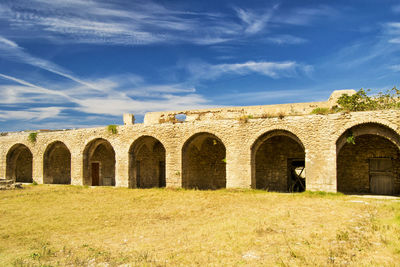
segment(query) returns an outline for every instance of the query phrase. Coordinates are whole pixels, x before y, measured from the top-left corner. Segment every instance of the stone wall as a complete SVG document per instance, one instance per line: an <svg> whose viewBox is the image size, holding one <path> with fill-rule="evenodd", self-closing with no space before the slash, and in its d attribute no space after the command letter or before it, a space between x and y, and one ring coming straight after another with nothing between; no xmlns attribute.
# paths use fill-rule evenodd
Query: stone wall
<svg viewBox="0 0 400 267"><path fill-rule="evenodd" d="M222 161L215 176L203 176L205 180L201 180L201 175L191 176L208 188L229 187L238 187L245 188L256 187L255 179L256 173L254 146L268 132L287 133L305 149L306 185L308 190L337 191L337 155L345 142L343 138L349 130L359 125L367 124L371 126L372 134L381 136L392 142L398 149L400 142L400 110L386 110L322 115L286 115L278 117L263 117L249 116L245 121L235 117L187 121L180 123L152 121L141 124L118 126L118 134L109 133L105 127L60 131L38 132L37 141L33 143L28 141L29 132L8 133L0 136L0 178L6 176L7 164L7 155L15 144L24 144L33 155L32 179L41 184L44 180L44 153L53 142L60 141L67 147L71 154L71 184L90 184L90 162L97 158L91 156L98 144L93 146L99 140L105 144L104 151L105 159L98 156L97 160L101 161L106 160L109 164L102 176L114 176L115 185L121 187L137 187L132 181L131 148L134 142L145 136L149 136L160 142L165 150L166 187L187 187L186 181L182 179L186 173L185 169L198 174L208 168L198 168L204 159L211 159L215 153ZM217 140L219 145L215 146L213 141L196 141L197 145L185 147L200 133L204 133L213 140ZM284 139L277 138L274 142L280 142ZM103 162L102 170L108 164ZM250 108L242 107L249 113ZM192 164L187 164L188 160L193 160ZM148 185L156 185L153 180ZM188 158L187 153L194 155ZM283 145L273 144L278 147ZM203 166L211 166L211 163ZM282 166L279 172L284 170Z"/></svg>

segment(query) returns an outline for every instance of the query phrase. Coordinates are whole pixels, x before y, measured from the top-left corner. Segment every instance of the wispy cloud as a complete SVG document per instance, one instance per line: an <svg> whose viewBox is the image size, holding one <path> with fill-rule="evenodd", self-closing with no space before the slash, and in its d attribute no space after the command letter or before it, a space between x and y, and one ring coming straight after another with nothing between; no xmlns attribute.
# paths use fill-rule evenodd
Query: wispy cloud
<svg viewBox="0 0 400 267"><path fill-rule="evenodd" d="M244 36L255 35L269 30L268 24L273 22L275 26L291 24L298 25L306 25L318 17L333 14L332 10L324 6L320 7L295 9L287 11L279 10L279 5L262 8L261 10L247 9L236 7L229 13L196 12L188 10L179 10L179 7L172 8L149 1L131 1L123 6L114 1L88 1L32 0L29 6L10 1L0 3L0 19L9 24L15 38L22 38L27 35L33 35L37 38L43 38L58 42L101 44L136 45L142 45L158 43L193 43L199 45L211 45L228 42L235 40L242 40ZM2 35L7 37L7 29Z"/></svg>
<svg viewBox="0 0 400 267"><path fill-rule="evenodd" d="M0 50L1 54L0 57L26 64L31 65L64 77L80 84L84 85L88 87L93 87L93 85L76 77L71 73L63 68L49 61L32 55L28 53L21 47L13 41L0 36Z"/></svg>
<svg viewBox="0 0 400 267"><path fill-rule="evenodd" d="M300 64L294 61L273 62L261 61L249 61L244 63L224 64L219 64L213 65L205 63L201 63L197 62L186 66L187 70L191 73L194 78L199 80L204 79L215 79L220 77L223 75L246 75L254 73L273 78L292 77L297 75L300 73L304 73L309 74L312 70L312 66L308 65Z"/></svg>
<svg viewBox="0 0 400 267"><path fill-rule="evenodd" d="M124 80L118 82L115 77L104 78L97 81L93 81L93 84L102 84L101 91L98 86L94 89L80 84L72 88L70 83L56 85L62 89L55 90L44 86L40 86L22 79L2 74L0 74L0 78L14 83L7 83L0 86L0 92L3 97L0 101L0 105L9 105L18 106L18 109L12 108L2 109L0 112L0 120L5 120L11 118L23 120L34 120L39 121L50 118L57 119L57 117L64 116L69 112L78 112L86 114L86 117L92 114L119 117L124 113L144 114L149 111L186 109L193 108L205 108L209 107L209 100L200 95L195 93L197 91L192 87L185 87L179 84L165 85L136 84L128 83ZM126 80L134 81L138 80L136 75L131 75L134 77ZM41 107L32 108L30 104L41 105ZM65 127L62 122L58 127ZM86 120L79 117L79 121Z"/></svg>
<svg viewBox="0 0 400 267"><path fill-rule="evenodd" d="M303 38L294 36L292 35L278 35L274 36L268 37L266 39L267 42L276 44L280 45L284 45L303 44L307 42L308 42L308 40Z"/></svg>
<svg viewBox="0 0 400 267"><path fill-rule="evenodd" d="M244 22L245 28L244 32L248 34L254 34L259 32L263 30L267 25L267 24L271 19L274 13L274 11L278 9L279 5L274 5L271 9L265 10L260 11L256 13L255 11L247 10L239 8L235 8L239 18Z"/></svg>
<svg viewBox="0 0 400 267"><path fill-rule="evenodd" d="M392 6L392 11L395 13L400 13L400 5L396 5Z"/></svg>

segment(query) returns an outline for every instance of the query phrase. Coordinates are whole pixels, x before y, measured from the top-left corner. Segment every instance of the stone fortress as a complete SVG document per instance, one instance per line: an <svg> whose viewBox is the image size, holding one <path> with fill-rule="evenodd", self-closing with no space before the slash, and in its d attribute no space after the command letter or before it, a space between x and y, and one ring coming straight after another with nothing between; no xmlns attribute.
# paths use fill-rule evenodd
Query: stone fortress
<svg viewBox="0 0 400 267"><path fill-rule="evenodd" d="M324 115L310 114L316 107L331 108L343 93L353 94L353 90L333 91L328 101L320 102L241 107L228 107L211 109L167 112L152 112L145 114L144 123L135 124L133 114L124 114L124 125L117 126L114 133L106 127L70 130L42 130L35 133L29 131L2 133L0 137L0 177L26 183L62 184L127 187L131 188L174 187L205 189L234 188L252 188L289 193L297 183L292 177L305 178L305 184L296 191L308 190L334 192L400 195L400 110L390 110L338 113ZM349 136L355 139L355 143L349 142Z"/></svg>

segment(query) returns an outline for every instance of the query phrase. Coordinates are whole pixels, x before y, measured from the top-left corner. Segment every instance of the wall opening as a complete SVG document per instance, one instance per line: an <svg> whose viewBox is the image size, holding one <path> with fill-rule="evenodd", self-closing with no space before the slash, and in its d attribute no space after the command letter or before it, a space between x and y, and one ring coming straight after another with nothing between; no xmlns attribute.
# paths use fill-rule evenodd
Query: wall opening
<svg viewBox="0 0 400 267"><path fill-rule="evenodd" d="M115 186L115 152L111 144L106 140L101 138L97 138L99 139L92 140L85 148L83 156L83 185L102 186Z"/></svg>
<svg viewBox="0 0 400 267"><path fill-rule="evenodd" d="M337 141L337 191L344 193L367 194L390 195L400 195L400 181L399 177L400 171L400 152L399 150L400 138L397 133L385 126L378 124L368 123L366 124L358 125L346 131ZM348 141L349 136L353 136L354 144Z"/></svg>
<svg viewBox="0 0 400 267"><path fill-rule="evenodd" d="M22 144L16 144L11 148L7 154L6 159L6 178L9 179L15 180L16 182L31 183L33 182L32 173L32 166L33 156L31 152L28 147Z"/></svg>
<svg viewBox="0 0 400 267"><path fill-rule="evenodd" d="M305 152L304 147L298 137L288 131L280 130L276 130L266 133L258 138L252 147L252 187L258 189L262 189L270 191L285 192L300 192L305 191L306 187L305 176Z"/></svg>
<svg viewBox="0 0 400 267"><path fill-rule="evenodd" d="M182 187L186 188L207 189L215 189L226 188L226 150L224 145L220 139L214 135L209 133L198 133L187 140L182 149Z"/></svg>
<svg viewBox="0 0 400 267"><path fill-rule="evenodd" d="M166 152L164 147L160 141L153 137L149 136L142 136L131 145L129 152L129 188L141 188L164 187L166 186L166 177L165 162Z"/></svg>
<svg viewBox="0 0 400 267"><path fill-rule="evenodd" d="M44 154L43 165L44 163L43 170L43 182L46 184L71 184L71 154L69 150L64 143L60 142L61 141L56 141L48 146Z"/></svg>

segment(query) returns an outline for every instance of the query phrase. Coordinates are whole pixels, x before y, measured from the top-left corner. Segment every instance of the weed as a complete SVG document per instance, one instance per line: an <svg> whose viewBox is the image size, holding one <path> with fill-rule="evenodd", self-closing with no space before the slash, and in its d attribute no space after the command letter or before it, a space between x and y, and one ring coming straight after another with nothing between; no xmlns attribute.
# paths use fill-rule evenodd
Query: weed
<svg viewBox="0 0 400 267"><path fill-rule="evenodd" d="M252 115L243 115L239 117L238 118L239 122L244 123L246 123L250 120L248 119L252 119L255 117Z"/></svg>
<svg viewBox="0 0 400 267"><path fill-rule="evenodd" d="M116 134L118 133L117 126L118 125L108 125L107 127L107 131L111 134Z"/></svg>
<svg viewBox="0 0 400 267"><path fill-rule="evenodd" d="M355 142L355 138L352 132L350 131L349 131L346 138L346 142L349 144L353 144L354 146Z"/></svg>
<svg viewBox="0 0 400 267"><path fill-rule="evenodd" d="M286 116L285 115L283 112L279 112L278 114L278 118L281 119L282 119Z"/></svg>
<svg viewBox="0 0 400 267"><path fill-rule="evenodd" d="M37 137L38 133L37 132L33 132L28 135L28 139L31 143L35 143L37 141Z"/></svg>
<svg viewBox="0 0 400 267"><path fill-rule="evenodd" d="M314 109L311 112L311 114L324 115L326 115L332 113L332 110L328 108L324 108L318 107Z"/></svg>

